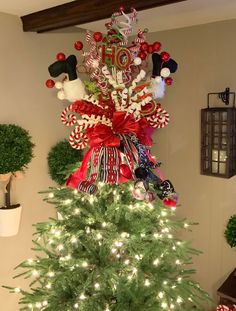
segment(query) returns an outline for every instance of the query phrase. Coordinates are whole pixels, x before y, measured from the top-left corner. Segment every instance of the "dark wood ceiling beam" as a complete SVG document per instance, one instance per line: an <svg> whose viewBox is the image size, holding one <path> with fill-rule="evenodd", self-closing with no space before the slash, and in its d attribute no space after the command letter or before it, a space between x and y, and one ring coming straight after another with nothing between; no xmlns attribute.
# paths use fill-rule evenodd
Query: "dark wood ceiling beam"
<svg viewBox="0 0 236 311"><path fill-rule="evenodd" d="M124 0L126 1L118 0L79 0L64 4L40 11L27 15L21 17L22 22L24 31L40 32L44 32L57 29L78 25L103 19L108 18L112 15L112 13L116 12L123 3L126 9L133 7L138 11L152 8L165 5L181 2L187 0Z"/></svg>

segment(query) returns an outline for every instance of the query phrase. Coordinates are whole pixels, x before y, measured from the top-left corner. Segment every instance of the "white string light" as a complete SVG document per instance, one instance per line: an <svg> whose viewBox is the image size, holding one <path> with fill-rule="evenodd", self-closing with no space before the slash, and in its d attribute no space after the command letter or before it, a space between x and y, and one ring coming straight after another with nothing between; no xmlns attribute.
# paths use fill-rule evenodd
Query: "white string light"
<svg viewBox="0 0 236 311"><path fill-rule="evenodd" d="M158 258L154 260L153 263L154 266L158 266L160 262L160 260Z"/></svg>
<svg viewBox="0 0 236 311"><path fill-rule="evenodd" d="M84 294L83 292L79 297L80 300L85 300L87 298Z"/></svg>
<svg viewBox="0 0 236 311"><path fill-rule="evenodd" d="M21 291L21 289L17 287L17 288L14 289L15 294L16 293L20 293Z"/></svg>
<svg viewBox="0 0 236 311"><path fill-rule="evenodd" d="M164 292L159 292L158 297L162 299L164 298Z"/></svg>
<svg viewBox="0 0 236 311"><path fill-rule="evenodd" d="M39 271L35 270L34 271L33 269L32 274L34 277L38 277L40 275Z"/></svg>

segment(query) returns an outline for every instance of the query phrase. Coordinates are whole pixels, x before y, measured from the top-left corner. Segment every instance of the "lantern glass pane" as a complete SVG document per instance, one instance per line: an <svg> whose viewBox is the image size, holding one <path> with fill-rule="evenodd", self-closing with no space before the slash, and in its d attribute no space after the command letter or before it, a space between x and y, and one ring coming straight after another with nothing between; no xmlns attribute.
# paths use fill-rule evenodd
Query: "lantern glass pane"
<svg viewBox="0 0 236 311"><path fill-rule="evenodd" d="M214 121L218 121L219 119L219 112L214 112L213 115L213 119Z"/></svg>
<svg viewBox="0 0 236 311"><path fill-rule="evenodd" d="M226 163L219 163L219 173L221 174L225 174L226 172Z"/></svg>
<svg viewBox="0 0 236 311"><path fill-rule="evenodd" d="M212 162L212 173L218 173L218 162Z"/></svg>
<svg viewBox="0 0 236 311"><path fill-rule="evenodd" d="M224 134L221 138L221 143L222 149L225 149L227 145L227 139L225 135Z"/></svg>
<svg viewBox="0 0 236 311"><path fill-rule="evenodd" d="M219 160L223 162L226 162L227 156L226 150L220 150Z"/></svg>
<svg viewBox="0 0 236 311"><path fill-rule="evenodd" d="M212 160L214 161L218 161L218 150L214 150L213 148L212 153Z"/></svg>
<svg viewBox="0 0 236 311"><path fill-rule="evenodd" d="M227 132L227 125L223 125L222 123L222 133L226 134Z"/></svg>
<svg viewBox="0 0 236 311"><path fill-rule="evenodd" d="M227 112L222 112L222 121L225 121L226 123L227 119Z"/></svg>
<svg viewBox="0 0 236 311"><path fill-rule="evenodd" d="M216 124L214 126L214 131L215 135L217 133L219 133L219 126L220 125Z"/></svg>
<svg viewBox="0 0 236 311"><path fill-rule="evenodd" d="M213 141L214 145L214 148L218 148L219 144L219 137L217 136L215 136Z"/></svg>

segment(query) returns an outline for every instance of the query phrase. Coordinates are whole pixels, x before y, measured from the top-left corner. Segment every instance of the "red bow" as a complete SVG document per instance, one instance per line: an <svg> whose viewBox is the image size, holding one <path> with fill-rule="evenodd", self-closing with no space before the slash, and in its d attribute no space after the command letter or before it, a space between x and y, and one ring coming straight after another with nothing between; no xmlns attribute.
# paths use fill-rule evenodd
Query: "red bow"
<svg viewBox="0 0 236 311"><path fill-rule="evenodd" d="M148 124L143 120L136 122L132 115L126 115L126 112L114 112L112 122L112 127L107 126L103 124L98 124L93 128L87 130L87 134L89 138L90 142L89 142L91 147L95 146L102 145L106 147L110 146L111 147L120 147L120 139L119 134L134 134L140 139L143 144L150 146L151 142L151 136L150 138L151 133L147 131L149 128Z"/></svg>

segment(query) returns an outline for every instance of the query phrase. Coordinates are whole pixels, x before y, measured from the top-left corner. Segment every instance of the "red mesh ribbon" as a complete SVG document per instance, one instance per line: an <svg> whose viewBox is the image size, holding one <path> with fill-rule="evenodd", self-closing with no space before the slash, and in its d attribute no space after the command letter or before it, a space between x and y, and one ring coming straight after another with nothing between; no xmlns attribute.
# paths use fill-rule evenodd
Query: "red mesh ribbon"
<svg viewBox="0 0 236 311"><path fill-rule="evenodd" d="M136 122L132 115L126 115L126 112L116 112L113 114L112 127L107 126L99 123L94 127L86 130L86 132L89 138L90 149L85 155L81 167L74 173L70 175L67 181L67 186L78 189L82 181L86 180L88 164L91 160L91 170L87 181L90 185L99 179L104 182L117 184L119 180L120 151L117 149L120 145L121 139L123 139L124 147L124 152L128 165L133 173L134 163L138 163L138 154L136 149L129 139L126 139L125 135L136 135L140 140L142 144L148 145L152 144L150 128L145 120L142 119ZM80 190L87 188L83 186Z"/></svg>
<svg viewBox="0 0 236 311"><path fill-rule="evenodd" d="M151 128L145 119L142 119L137 122L132 115L126 115L126 112L114 112L112 122L112 127L110 127L100 123L91 129L87 129L87 134L89 138L89 143L91 147L99 145L114 147L120 147L120 139L119 135L122 134L132 135L133 134L137 136L141 143L147 146L152 146L152 141L151 136L152 132Z"/></svg>

